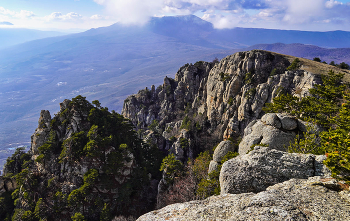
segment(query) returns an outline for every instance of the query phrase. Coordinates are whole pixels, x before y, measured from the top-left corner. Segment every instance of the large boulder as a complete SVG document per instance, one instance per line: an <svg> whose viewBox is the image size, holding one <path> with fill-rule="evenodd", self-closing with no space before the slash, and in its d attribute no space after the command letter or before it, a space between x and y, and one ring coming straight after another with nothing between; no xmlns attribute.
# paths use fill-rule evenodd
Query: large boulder
<svg viewBox="0 0 350 221"><path fill-rule="evenodd" d="M217 162L221 162L224 157L227 153L231 151L231 152L235 151L233 143L229 140L227 140L219 143L219 144L215 149L213 156L213 160Z"/></svg>
<svg viewBox="0 0 350 221"><path fill-rule="evenodd" d="M219 143L219 145L215 148L213 156L213 160L210 162L209 167L208 174L218 169L218 167L221 163L222 160L227 153L231 151L232 152L237 151L235 148L235 147L231 141L230 140L226 140Z"/></svg>
<svg viewBox="0 0 350 221"><path fill-rule="evenodd" d="M332 179L322 179L319 177L313 177L308 179L294 179L269 187L266 191L258 193L226 194L210 197L205 200L199 201L200 200L183 203L173 204L158 210L150 212L140 217L137 221L164 220L188 221L195 220L291 220L335 220L337 221L350 220L350 204L348 200L349 191L341 191L344 184Z"/></svg>
<svg viewBox="0 0 350 221"><path fill-rule="evenodd" d="M312 125L311 123L305 122L287 114L281 114L269 113L262 116L260 120L255 120L248 124L244 131L244 136L239 146L239 154L241 155L245 154L250 151L252 146L258 144L262 144L267 145L271 148L279 150L286 151L291 142L293 142L297 134L302 134L307 131L308 127L312 127L313 128L311 132L316 133L322 131L322 128L316 125Z"/></svg>
<svg viewBox="0 0 350 221"><path fill-rule="evenodd" d="M300 179L316 176L329 176L332 174L327 167L322 163L326 158L326 156L322 155L317 156L310 154L286 153L272 148L256 146L255 149L248 154L239 156L225 162L221 168L220 177L221 194L232 193L236 193L259 192L263 191L268 187L281 182L294 178L302 178Z"/></svg>

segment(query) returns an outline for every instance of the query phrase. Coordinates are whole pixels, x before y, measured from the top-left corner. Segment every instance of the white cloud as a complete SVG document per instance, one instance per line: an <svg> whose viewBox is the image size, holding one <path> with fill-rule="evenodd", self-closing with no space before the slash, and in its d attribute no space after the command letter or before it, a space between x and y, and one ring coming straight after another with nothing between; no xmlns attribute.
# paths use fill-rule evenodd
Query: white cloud
<svg viewBox="0 0 350 221"><path fill-rule="evenodd" d="M333 0L329 0L331 1L327 1L325 4L326 7L328 8L332 8L337 5L342 5L343 3Z"/></svg>
<svg viewBox="0 0 350 221"><path fill-rule="evenodd" d="M10 9L5 9L4 7L0 7L0 14L5 15L16 18L26 19L27 18L31 18L35 16L34 12L25 10L22 10L18 12L9 10Z"/></svg>
<svg viewBox="0 0 350 221"><path fill-rule="evenodd" d="M308 1L302 0L287 0L287 8L286 13L283 19L285 21L289 23L302 23L311 21L321 16L323 13L324 0L306 0Z"/></svg>
<svg viewBox="0 0 350 221"><path fill-rule="evenodd" d="M237 26L242 21L242 17L238 16L232 15L225 16L216 14L205 14L202 18L202 19L207 21L213 23L214 28L220 29L225 28L233 28Z"/></svg>
<svg viewBox="0 0 350 221"><path fill-rule="evenodd" d="M55 12L51 13L48 17L47 15L45 18L48 22L49 21L57 20L55 21L62 20L60 21L78 20L82 18L83 17L79 14L74 12L72 12L65 14L65 15L60 12Z"/></svg>
<svg viewBox="0 0 350 221"><path fill-rule="evenodd" d="M0 14L7 15L15 16L13 15L17 14L15 12L4 8L5 7L0 7Z"/></svg>
<svg viewBox="0 0 350 221"><path fill-rule="evenodd" d="M196 14L205 20L213 23L215 28L252 27L308 30L333 30L335 29L350 30L347 24L350 24L350 3L341 3L340 0L238 0L135 0L93 0L98 4L105 6L105 13L93 14L87 16L83 16L78 12L63 13L61 12L54 12L49 15L41 17L35 15L35 13L27 10L13 11L0 6L0 21L9 21L17 26L35 28L44 26L57 27L64 29L69 28L82 28L86 29L109 25L118 22L125 24L145 24L152 16L177 15Z"/></svg>
<svg viewBox="0 0 350 221"><path fill-rule="evenodd" d="M175 14L179 15L188 14L192 14L198 11L203 11L203 12L219 10L227 10L231 11L236 10L240 10L243 8L252 9L259 8L263 8L267 6L266 0L147 0L149 1L141 0L93 0L97 3L104 6L111 16L122 23L127 24L145 24L151 16L157 16L165 14Z"/></svg>
<svg viewBox="0 0 350 221"><path fill-rule="evenodd" d="M96 15L92 15L90 18L90 19L95 20L99 20L104 19L104 17L98 14L94 14Z"/></svg>
<svg viewBox="0 0 350 221"><path fill-rule="evenodd" d="M152 0L150 1L140 0L93 0L97 3L105 6L110 16L114 18L122 23L127 24L144 24L148 21L151 16L155 15L160 12L164 4L164 0Z"/></svg>
<svg viewBox="0 0 350 221"><path fill-rule="evenodd" d="M22 10L20 12L15 14L15 17L23 19L30 18L34 17L35 15L32 11Z"/></svg>
<svg viewBox="0 0 350 221"><path fill-rule="evenodd" d="M306 27L313 27L312 24L329 24L328 27L334 23L340 24L342 22L350 21L350 4L344 4L335 0L234 0L136 0L93 0L99 4L104 6L112 19L113 17L116 21L126 24L145 24L151 16L174 15L197 14L207 21L212 22L215 28L231 28L236 26L247 27L264 27L264 24L268 24L269 28L282 28L287 29L292 27L296 29Z"/></svg>

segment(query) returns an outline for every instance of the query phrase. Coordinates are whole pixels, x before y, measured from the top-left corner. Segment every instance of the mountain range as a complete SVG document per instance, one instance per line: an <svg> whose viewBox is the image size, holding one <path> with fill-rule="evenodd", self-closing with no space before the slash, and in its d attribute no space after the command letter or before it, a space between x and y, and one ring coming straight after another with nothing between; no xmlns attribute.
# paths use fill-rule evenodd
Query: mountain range
<svg viewBox="0 0 350 221"><path fill-rule="evenodd" d="M216 58L222 58L229 54L254 48L265 47L272 51L284 50L291 54L291 48L300 48L294 52L304 51L305 53L297 56L311 58L315 55L313 53L306 54L308 47L318 47L326 57L321 54L315 54L328 62L334 57L334 61L349 61L347 49L328 49L332 48L345 48L350 47L350 32L337 31L329 32L311 32L244 28L226 29L220 30L214 29L212 24L192 15L185 16L153 18L149 23L142 27L117 24L107 27L92 29L82 33L47 38L24 43L0 51L0 112L1 116L0 125L0 145L3 150L21 145L29 145L30 136L37 125L37 121L40 110L47 109L53 112L58 112L57 103L63 100L81 94L91 100L98 99L103 105L120 112L124 98L128 95L134 93L140 89L153 84L159 85L165 76L173 77L178 67L186 63L202 60L210 61ZM343 51L343 56L335 57L339 50ZM275 44L270 46L266 44Z"/></svg>

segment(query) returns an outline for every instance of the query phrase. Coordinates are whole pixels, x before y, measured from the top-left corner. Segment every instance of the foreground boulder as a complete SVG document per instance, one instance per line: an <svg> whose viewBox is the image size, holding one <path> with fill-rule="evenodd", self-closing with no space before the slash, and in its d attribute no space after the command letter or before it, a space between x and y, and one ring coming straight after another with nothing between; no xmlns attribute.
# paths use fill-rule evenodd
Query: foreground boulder
<svg viewBox="0 0 350 221"><path fill-rule="evenodd" d="M148 213L140 217L137 221L156 220L187 220L185 221L195 220L257 220L350 220L350 204L348 200L349 191L341 191L344 185L331 178L325 179L318 177L314 177L307 179L292 179L288 181L268 187L266 191L258 193L229 194L225 194L208 198L202 201L194 201L170 205L159 210Z"/></svg>
<svg viewBox="0 0 350 221"><path fill-rule="evenodd" d="M309 177L318 176L322 176L326 177L331 175L331 172L322 162L327 158L323 155L316 156L311 154L288 153L265 147L256 146L255 149L248 154L239 156L225 162L222 167L220 174L220 180L221 194L234 193L260 192L265 190L269 186L286 181L293 178L305 179Z"/></svg>

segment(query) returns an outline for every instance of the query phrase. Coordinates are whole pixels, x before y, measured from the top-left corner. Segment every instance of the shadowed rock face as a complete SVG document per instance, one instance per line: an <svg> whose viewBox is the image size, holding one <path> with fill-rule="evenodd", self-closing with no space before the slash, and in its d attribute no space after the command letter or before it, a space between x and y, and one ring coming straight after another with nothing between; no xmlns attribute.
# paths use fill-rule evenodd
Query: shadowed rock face
<svg viewBox="0 0 350 221"><path fill-rule="evenodd" d="M221 220L303 220L350 220L349 191L340 191L343 184L333 179L323 179L319 177L313 177L308 179L294 179L268 187L265 191L258 193L226 194L210 197L202 201L194 201L170 205L159 210L153 211L140 217L137 221L160 220Z"/></svg>
<svg viewBox="0 0 350 221"><path fill-rule="evenodd" d="M0 177L0 197L3 193L7 192L11 192L14 191L17 187L17 185L15 179L5 178L1 176Z"/></svg>
<svg viewBox="0 0 350 221"><path fill-rule="evenodd" d="M288 153L265 147L260 147L258 146L248 154L242 155L225 162L222 167L220 173L220 180L221 194L234 193L261 192L270 186L294 178L304 179L315 176L324 176L328 177L332 174L327 167L322 162L327 158L323 155L316 156L311 154Z"/></svg>

